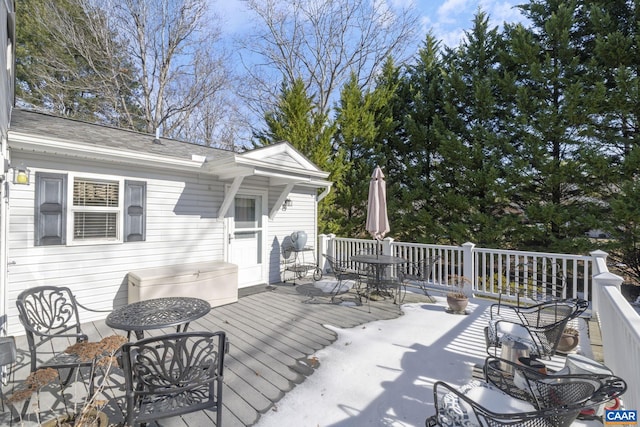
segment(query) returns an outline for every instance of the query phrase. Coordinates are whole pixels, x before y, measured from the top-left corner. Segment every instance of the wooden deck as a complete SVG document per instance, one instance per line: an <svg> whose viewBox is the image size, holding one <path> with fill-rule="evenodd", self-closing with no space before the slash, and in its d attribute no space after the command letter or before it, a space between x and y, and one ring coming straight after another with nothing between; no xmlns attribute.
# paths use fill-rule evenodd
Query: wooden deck
<svg viewBox="0 0 640 427"><path fill-rule="evenodd" d="M397 305L388 300L372 301L370 306L347 304L354 296L346 294L343 304L332 304L328 297L307 281L294 286L287 284L257 287L242 291L238 302L213 309L208 315L191 324L190 330L226 331L230 344L230 350L225 363L223 403L223 423L225 427L251 426L291 389L311 375L317 366L309 356L335 341L336 334L322 325L328 324L342 328L349 328L375 320L395 318L400 315ZM164 420L156 425L171 426L214 425L215 414L206 410L187 415ZM28 359L25 337L18 337L19 360L9 384L3 387L6 395L28 374ZM49 385L41 394L40 405L42 415L47 419L60 412L65 408L54 398L59 389ZM122 396L121 379L115 378L112 403L109 407L110 423L122 422L122 414L118 407ZM84 331L92 341L123 331L114 331L101 321L85 324ZM22 424L14 419L6 409L0 416L0 425L38 425L34 413L35 409L31 408ZM408 293L405 302L428 301L428 296ZM65 390L70 393L73 385ZM156 333L172 332L167 330Z"/></svg>

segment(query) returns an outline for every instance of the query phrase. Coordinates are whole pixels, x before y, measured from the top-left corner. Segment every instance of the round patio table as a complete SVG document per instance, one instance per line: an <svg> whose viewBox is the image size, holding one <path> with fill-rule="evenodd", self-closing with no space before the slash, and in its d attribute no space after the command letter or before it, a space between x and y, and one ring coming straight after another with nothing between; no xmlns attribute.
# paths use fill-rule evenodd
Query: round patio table
<svg viewBox="0 0 640 427"><path fill-rule="evenodd" d="M350 257L350 261L358 262L373 265L385 266L392 265L398 265L407 263L407 260L405 258L394 256L389 255L365 254L357 254Z"/></svg>
<svg viewBox="0 0 640 427"><path fill-rule="evenodd" d="M374 282L373 284L378 292L384 292L384 273L387 267L395 265L407 264L407 260L401 257L388 255L376 254L356 254L349 258L350 261L369 265L372 269L374 273ZM370 286L368 282L366 286Z"/></svg>
<svg viewBox="0 0 640 427"><path fill-rule="evenodd" d="M143 339L145 330L158 329L176 326L178 332L186 331L190 322L206 315L211 309L210 303L202 299L189 297L167 297L140 301L128 304L113 311L108 315L105 322L107 326L116 329L126 330L129 339L132 331L136 334L136 339Z"/></svg>

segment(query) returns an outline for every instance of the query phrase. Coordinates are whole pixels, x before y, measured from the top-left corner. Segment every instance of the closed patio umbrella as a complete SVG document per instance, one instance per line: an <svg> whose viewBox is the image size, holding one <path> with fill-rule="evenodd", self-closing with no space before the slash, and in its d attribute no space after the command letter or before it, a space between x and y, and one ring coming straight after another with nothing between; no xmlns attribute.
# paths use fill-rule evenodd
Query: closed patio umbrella
<svg viewBox="0 0 640 427"><path fill-rule="evenodd" d="M382 240L385 234L390 231L387 213L386 194L386 185L383 172L378 165L374 171L371 178L369 190L366 229L372 236L375 240Z"/></svg>

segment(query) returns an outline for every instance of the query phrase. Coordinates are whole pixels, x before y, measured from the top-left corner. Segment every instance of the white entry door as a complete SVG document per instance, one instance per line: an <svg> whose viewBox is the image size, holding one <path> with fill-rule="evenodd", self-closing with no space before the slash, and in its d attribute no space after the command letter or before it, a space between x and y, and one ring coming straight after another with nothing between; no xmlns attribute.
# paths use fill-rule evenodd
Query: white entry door
<svg viewBox="0 0 640 427"><path fill-rule="evenodd" d="M232 209L234 214L230 221L229 233L229 248L230 262L238 265L238 281L240 287L266 282L263 276L264 266L263 246L264 241L263 218L263 197L256 195L236 195Z"/></svg>

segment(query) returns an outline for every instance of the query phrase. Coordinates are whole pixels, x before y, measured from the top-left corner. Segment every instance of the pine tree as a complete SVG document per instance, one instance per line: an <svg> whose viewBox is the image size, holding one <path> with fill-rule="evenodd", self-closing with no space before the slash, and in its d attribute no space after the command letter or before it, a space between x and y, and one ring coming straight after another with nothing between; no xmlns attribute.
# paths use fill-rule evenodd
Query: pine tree
<svg viewBox="0 0 640 427"><path fill-rule="evenodd" d="M510 128L504 124L510 119L506 114L501 74L500 55L502 51L502 39L496 28L489 28L488 17L485 12L478 12L474 19L472 29L466 33L466 38L457 49L449 51L444 60L444 102L443 127L439 133L438 158L435 175L440 195L439 202L434 206L444 235L452 243L460 244L471 241L487 246L509 246L511 233L518 223L518 211L512 204L513 196L511 188L513 165L516 161L510 148Z"/></svg>
<svg viewBox="0 0 640 427"><path fill-rule="evenodd" d="M586 114L589 95L585 90L581 59L581 45L576 33L575 2L556 0L541 1L533 0L521 7L533 26L528 29L518 25L509 29L510 47L509 65L516 78L516 96L517 108L514 112L514 118L519 128L515 136L519 156L528 161L528 166L519 172L525 180L518 189L529 229L518 246L531 249L575 252L590 248L584 234L594 227L601 208L593 192L602 183L597 168L602 159L598 151L599 147L589 137L590 129Z"/></svg>
<svg viewBox="0 0 640 427"><path fill-rule="evenodd" d="M433 242L443 235L443 228L439 227L434 218L433 207L438 198L438 190L434 182L434 164L438 161L437 152L439 141L438 134L441 124L443 90L442 85L442 68L439 43L432 34L428 34L421 48L418 52L415 64L409 67L397 86L397 98L395 110L389 117L398 122L387 127L380 137L388 167L388 179L393 197L390 202L393 224L393 234L402 240L422 242ZM389 77L390 84L396 84Z"/></svg>
<svg viewBox="0 0 640 427"><path fill-rule="evenodd" d="M290 86L286 82L281 84L281 93L275 110L266 113L264 118L266 127L262 132L256 132L254 146L261 146L267 145L282 141L288 142L321 169L330 172L334 180L338 173L333 170L340 167L339 163L330 161L332 148L331 143L334 127L325 114L319 112L313 98L307 95L302 79L297 79ZM320 233L326 233L331 231L330 223L335 194L331 193L320 202L318 213L319 221L318 225Z"/></svg>
<svg viewBox="0 0 640 427"><path fill-rule="evenodd" d="M17 1L17 16L20 23L17 27L16 64L16 96L25 103L57 114L90 121L98 121L106 124L136 129L140 129L140 122L129 121L122 112L129 111L132 117L140 116L133 97L138 85L133 76L134 68L123 53L124 49L115 39L107 27L104 11L77 0L61 0L57 2L38 0Z"/></svg>
<svg viewBox="0 0 640 427"><path fill-rule="evenodd" d="M602 164L603 175L610 179L601 187L599 197L604 200L611 209L610 214L599 216L599 229L608 231L613 238L607 244L611 257L623 270L626 275L640 282L640 231L638 201L640 190L638 165L640 160L640 85L639 77L640 67L640 3L621 0L591 1L584 0L580 9L580 30L588 42L585 46L591 53L587 74L593 95L590 107L590 116L594 130L593 136L601 145L601 149L611 160Z"/></svg>
<svg viewBox="0 0 640 427"><path fill-rule="evenodd" d="M339 104L335 107L336 119L336 131L334 135L334 152L331 160L335 166L334 173L331 177L334 183L336 198L336 209L332 213L332 224L329 228L332 232L342 235L365 237L366 233L365 228L369 178L376 164L373 149L377 129L374 112L374 94L361 91L355 73L342 89Z"/></svg>

